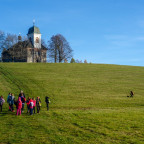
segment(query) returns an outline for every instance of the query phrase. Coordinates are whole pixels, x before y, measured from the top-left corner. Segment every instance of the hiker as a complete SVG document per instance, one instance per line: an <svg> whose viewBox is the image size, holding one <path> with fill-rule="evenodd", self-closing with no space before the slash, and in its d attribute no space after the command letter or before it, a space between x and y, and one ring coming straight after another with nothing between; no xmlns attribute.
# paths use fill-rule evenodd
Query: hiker
<svg viewBox="0 0 144 144"><path fill-rule="evenodd" d="M5 104L5 101L2 95L0 98L0 112L2 112L2 108L4 102Z"/></svg>
<svg viewBox="0 0 144 144"><path fill-rule="evenodd" d="M20 97L23 95L25 99L25 95L21 89L19 96Z"/></svg>
<svg viewBox="0 0 144 144"><path fill-rule="evenodd" d="M30 99L29 104L30 111L30 115L34 114L33 113L33 106L34 104L32 99Z"/></svg>
<svg viewBox="0 0 144 144"><path fill-rule="evenodd" d="M7 102L9 105L9 111L15 112L14 111L14 107L13 106L15 98L14 95L15 94L9 93L7 100Z"/></svg>
<svg viewBox="0 0 144 144"><path fill-rule="evenodd" d="M133 97L134 95L133 91L130 91L130 97Z"/></svg>
<svg viewBox="0 0 144 144"><path fill-rule="evenodd" d="M35 113L36 101L34 97L32 98L33 102L34 105L33 106L34 115Z"/></svg>
<svg viewBox="0 0 144 144"><path fill-rule="evenodd" d="M26 102L27 106L27 113L29 113L29 108L30 110L29 105L30 98L29 96Z"/></svg>
<svg viewBox="0 0 144 144"><path fill-rule="evenodd" d="M39 97L37 97L36 101L37 113L40 113L41 101Z"/></svg>
<svg viewBox="0 0 144 144"><path fill-rule="evenodd" d="M26 98L25 98L23 93L22 92L20 97L22 102L22 107L21 111L24 112L24 107L26 100Z"/></svg>
<svg viewBox="0 0 144 144"><path fill-rule="evenodd" d="M49 110L49 106L50 100L48 96L46 96L45 99L47 110Z"/></svg>
<svg viewBox="0 0 144 144"><path fill-rule="evenodd" d="M20 97L18 97L18 100L16 102L17 114L16 112L17 117L19 115L21 115L22 102Z"/></svg>

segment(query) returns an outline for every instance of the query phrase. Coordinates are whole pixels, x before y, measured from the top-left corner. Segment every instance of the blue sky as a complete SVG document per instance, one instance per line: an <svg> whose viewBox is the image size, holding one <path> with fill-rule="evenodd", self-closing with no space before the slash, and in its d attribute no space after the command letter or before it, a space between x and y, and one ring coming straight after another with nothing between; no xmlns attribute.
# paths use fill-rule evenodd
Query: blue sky
<svg viewBox="0 0 144 144"><path fill-rule="evenodd" d="M71 0L7 0L0 0L0 30L11 33L18 34L26 35L29 27L33 26L33 19L37 20L36 21L35 25L39 27L42 34L42 38L48 41L51 37L51 36L59 33L63 35L67 40L74 51L73 54L75 59L78 59L83 61L86 59L88 62L97 63L116 64L125 65L144 66L144 4L144 0Z"/></svg>

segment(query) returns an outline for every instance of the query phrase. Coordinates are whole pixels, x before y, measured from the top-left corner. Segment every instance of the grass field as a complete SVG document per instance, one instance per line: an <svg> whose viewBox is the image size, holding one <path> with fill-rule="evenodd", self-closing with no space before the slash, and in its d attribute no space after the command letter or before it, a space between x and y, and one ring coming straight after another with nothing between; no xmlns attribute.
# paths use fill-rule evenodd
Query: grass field
<svg viewBox="0 0 144 144"><path fill-rule="evenodd" d="M144 67L121 66L115 65L87 64L38 64L16 63L0 63L0 94L6 99L9 92L14 93L16 98L17 98L20 91L22 89L27 97L35 97L40 96L42 102L41 113L30 116L26 113L26 106L25 111L21 116L16 116L16 113L8 112L8 104L5 102L3 111L0 115L0 143L3 144L26 144L24 143L31 144L43 144L47 143L56 144L134 144L144 144ZM46 111L44 99L47 94L51 98L50 111ZM133 90L135 94L133 98L126 98L130 90Z"/></svg>

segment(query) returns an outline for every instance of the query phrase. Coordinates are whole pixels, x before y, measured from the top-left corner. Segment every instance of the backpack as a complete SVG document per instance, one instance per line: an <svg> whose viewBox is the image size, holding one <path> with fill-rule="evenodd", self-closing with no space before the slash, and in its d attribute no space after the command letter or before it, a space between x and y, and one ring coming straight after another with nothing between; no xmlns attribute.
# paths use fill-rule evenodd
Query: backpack
<svg viewBox="0 0 144 144"><path fill-rule="evenodd" d="M41 106L41 102L39 100L39 106Z"/></svg>
<svg viewBox="0 0 144 144"><path fill-rule="evenodd" d="M30 102L30 105L28 106L33 107L33 102Z"/></svg>
<svg viewBox="0 0 144 144"><path fill-rule="evenodd" d="M1 97L0 99L0 105L4 104L3 103L3 99Z"/></svg>
<svg viewBox="0 0 144 144"><path fill-rule="evenodd" d="M45 99L46 103L49 103L49 100L47 96Z"/></svg>
<svg viewBox="0 0 144 144"><path fill-rule="evenodd" d="M12 103L12 96L9 96L8 101L10 103Z"/></svg>
<svg viewBox="0 0 144 144"><path fill-rule="evenodd" d="M23 103L27 102L25 101L27 100L23 97L21 97L22 104Z"/></svg>

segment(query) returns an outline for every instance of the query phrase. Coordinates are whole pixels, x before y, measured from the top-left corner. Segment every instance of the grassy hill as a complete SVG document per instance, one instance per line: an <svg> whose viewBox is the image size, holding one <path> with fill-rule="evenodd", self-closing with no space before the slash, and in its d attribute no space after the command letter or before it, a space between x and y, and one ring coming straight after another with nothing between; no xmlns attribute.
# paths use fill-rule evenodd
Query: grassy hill
<svg viewBox="0 0 144 144"><path fill-rule="evenodd" d="M30 116L26 113L26 106L25 111L21 116L18 116L14 113L8 112L8 104L5 102L3 111L0 115L0 143L5 144L18 143L22 144L27 143L39 143L68 144L112 144L110 143L119 144L144 144L144 67L121 66L115 65L85 64L38 64L16 63L0 63L0 94L6 99L9 92L14 93L17 99L20 90L23 90L26 96L35 97L40 96L42 102L41 113ZM51 100L50 111L46 111L44 99L47 94ZM133 90L135 94L134 98L126 98L130 90Z"/></svg>

